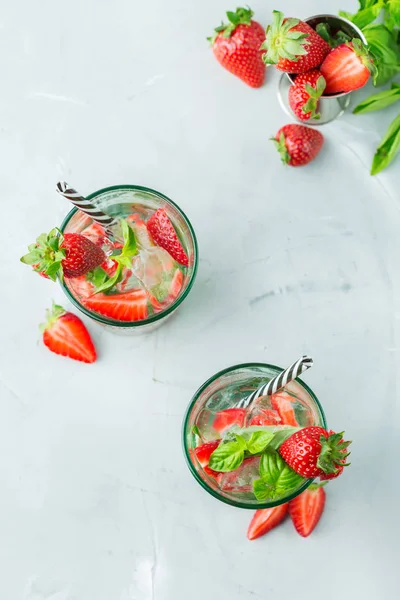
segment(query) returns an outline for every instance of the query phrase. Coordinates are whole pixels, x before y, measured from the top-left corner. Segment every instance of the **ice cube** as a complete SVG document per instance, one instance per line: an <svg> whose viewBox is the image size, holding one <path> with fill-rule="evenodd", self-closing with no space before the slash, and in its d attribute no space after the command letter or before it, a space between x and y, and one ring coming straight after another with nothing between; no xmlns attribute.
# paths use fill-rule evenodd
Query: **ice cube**
<svg viewBox="0 0 400 600"><path fill-rule="evenodd" d="M237 470L221 474L221 475L218 481L220 489L227 492L238 492L247 493L253 491L252 482L260 477L259 472L260 457L258 456L246 458Z"/></svg>

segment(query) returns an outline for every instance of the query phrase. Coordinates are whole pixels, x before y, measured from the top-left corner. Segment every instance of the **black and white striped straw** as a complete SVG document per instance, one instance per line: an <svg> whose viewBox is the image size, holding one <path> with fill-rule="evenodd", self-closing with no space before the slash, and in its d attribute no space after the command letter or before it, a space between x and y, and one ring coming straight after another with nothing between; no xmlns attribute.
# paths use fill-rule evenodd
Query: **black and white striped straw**
<svg viewBox="0 0 400 600"><path fill-rule="evenodd" d="M56 184L56 189L59 194L70 201L75 206L84 213L88 215L92 220L103 226L107 235L113 238L120 237L116 233L115 226L118 226L118 220L102 211L88 200L78 193L75 189L70 187L66 182L61 181Z"/></svg>
<svg viewBox="0 0 400 600"><path fill-rule="evenodd" d="M303 372L313 366L313 359L307 356L303 356L290 366L268 382L259 387L259 388L243 399L236 405L239 408L248 408L253 401L262 396L271 396L281 389L291 381L295 379Z"/></svg>

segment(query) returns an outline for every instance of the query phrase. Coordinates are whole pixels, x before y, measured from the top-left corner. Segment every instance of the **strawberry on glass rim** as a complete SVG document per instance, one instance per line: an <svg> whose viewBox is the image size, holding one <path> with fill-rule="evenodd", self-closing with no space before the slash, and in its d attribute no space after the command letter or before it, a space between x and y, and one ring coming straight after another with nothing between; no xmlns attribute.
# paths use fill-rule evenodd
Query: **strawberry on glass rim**
<svg viewBox="0 0 400 600"><path fill-rule="evenodd" d="M85 236L75 233L66 233L64 236L56 227L47 234L42 234L37 238L36 242L28 247L29 253L23 256L20 260L25 264L31 265L35 271L41 275L50 279L56 282L57 277L74 278L85 274L102 264L106 259L106 255L102 249Z"/></svg>

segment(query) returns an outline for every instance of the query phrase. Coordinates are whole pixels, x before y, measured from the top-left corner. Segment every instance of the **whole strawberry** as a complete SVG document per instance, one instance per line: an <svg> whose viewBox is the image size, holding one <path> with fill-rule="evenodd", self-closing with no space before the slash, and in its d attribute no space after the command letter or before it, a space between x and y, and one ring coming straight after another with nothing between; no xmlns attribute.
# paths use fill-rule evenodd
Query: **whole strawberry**
<svg viewBox="0 0 400 600"><path fill-rule="evenodd" d="M325 59L320 68L322 74L326 81L326 93L330 94L353 91L365 85L369 79L371 74L375 75L376 71L376 67L368 50L364 44L358 38L351 41L340 45L332 50Z"/></svg>
<svg viewBox="0 0 400 600"><path fill-rule="evenodd" d="M266 64L275 64L278 70L294 74L298 73L302 73L317 67L324 61L331 49L330 45L314 30L306 23L299 20L291 18L285 19L284 14L278 11L273 11L273 23L267 28L265 41L261 48L267 51L262 58Z"/></svg>
<svg viewBox="0 0 400 600"><path fill-rule="evenodd" d="M212 38L208 38L212 45L214 55L222 66L250 86L256 88L260 87L264 82L266 69L262 57L263 53L260 48L265 39L265 33L263 27L251 18L254 13L248 8L237 8L235 12L227 12L229 23L228 25L223 24L215 29L215 34Z"/></svg>
<svg viewBox="0 0 400 600"><path fill-rule="evenodd" d="M345 462L346 458L349 454L347 451L350 442L343 440L343 433L339 433L329 432L325 429L317 426L310 426L302 429L296 432L281 445L279 449L279 453L286 462L295 472L304 477L311 478L328 475L332 476L342 471L344 466L348 466Z"/></svg>
<svg viewBox="0 0 400 600"><path fill-rule="evenodd" d="M21 262L32 266L36 272L43 276L52 279L54 282L58 277L75 278L85 274L99 266L106 260L106 256L103 250L86 237L82 235L74 233L67 233L63 235L59 230L54 229L48 234L43 234L38 237L35 243L29 246L29 253L21 258Z"/></svg>
<svg viewBox="0 0 400 600"><path fill-rule="evenodd" d="M280 154L282 162L287 165L295 167L303 166L311 162L318 154L323 146L324 138L320 132L314 129L302 125L288 124L280 129L276 134L275 138L271 138Z"/></svg>
<svg viewBox="0 0 400 600"><path fill-rule="evenodd" d="M290 106L297 118L303 121L311 119L319 119L320 115L318 112L319 99L325 90L326 84L325 79L317 69L316 69L297 75L294 83L289 89L289 102Z"/></svg>

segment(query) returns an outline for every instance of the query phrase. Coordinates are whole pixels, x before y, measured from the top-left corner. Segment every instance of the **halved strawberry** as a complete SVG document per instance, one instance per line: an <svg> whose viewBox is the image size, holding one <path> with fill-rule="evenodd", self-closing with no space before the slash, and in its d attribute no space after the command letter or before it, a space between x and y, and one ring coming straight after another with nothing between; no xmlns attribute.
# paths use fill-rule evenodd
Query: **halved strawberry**
<svg viewBox="0 0 400 600"><path fill-rule="evenodd" d="M215 440L217 441L208 442L201 445L194 449L194 452L199 462L202 467L206 467L208 465L209 461L211 455L214 451L219 445L221 440Z"/></svg>
<svg viewBox="0 0 400 600"><path fill-rule="evenodd" d="M256 511L249 525L247 536L249 540L253 540L264 535L281 523L287 515L288 509L288 503L286 503L275 507L264 509L260 509Z"/></svg>
<svg viewBox="0 0 400 600"><path fill-rule="evenodd" d="M320 520L324 508L326 497L325 489L317 484L311 484L308 489L289 502L289 512L294 525L298 533L303 537L309 536Z"/></svg>
<svg viewBox="0 0 400 600"><path fill-rule="evenodd" d="M353 91L365 85L369 79L371 74L374 75L376 71L376 67L372 58L366 46L358 39L351 40L353 41L342 44L334 49L329 53L320 67L320 71L326 81L326 86L325 93L330 94Z"/></svg>
<svg viewBox="0 0 400 600"><path fill-rule="evenodd" d="M120 294L108 295L100 293L90 297L82 301L85 307L109 318L119 321L136 321L146 319L148 315L147 297L144 290L134 290L129 292L125 292Z"/></svg>
<svg viewBox="0 0 400 600"><path fill-rule="evenodd" d="M230 408L216 413L213 424L213 428L218 432L222 434L234 425L239 425L237 426L242 427L244 423L246 413L246 409L234 408Z"/></svg>
<svg viewBox="0 0 400 600"><path fill-rule="evenodd" d="M179 263L185 266L189 265L188 258L177 235L173 225L166 212L164 209L160 208L153 214L147 222L147 229L151 237L156 244L163 248Z"/></svg>
<svg viewBox="0 0 400 600"><path fill-rule="evenodd" d="M279 413L282 423L282 424L289 425L294 427L298 427L299 425L296 419L293 407L294 400L288 393L284 392L279 392L271 396L271 403L274 409Z"/></svg>
<svg viewBox="0 0 400 600"><path fill-rule="evenodd" d="M47 322L40 327L43 334L43 343L54 353L79 361L87 363L93 363L96 359L96 351L90 336L83 322L75 315L64 310L64 308L53 303L52 309L47 311Z"/></svg>
<svg viewBox="0 0 400 600"><path fill-rule="evenodd" d="M258 413L252 416L248 423L249 426L272 426L282 424L282 420L279 414L276 410L270 409L260 409Z"/></svg>

